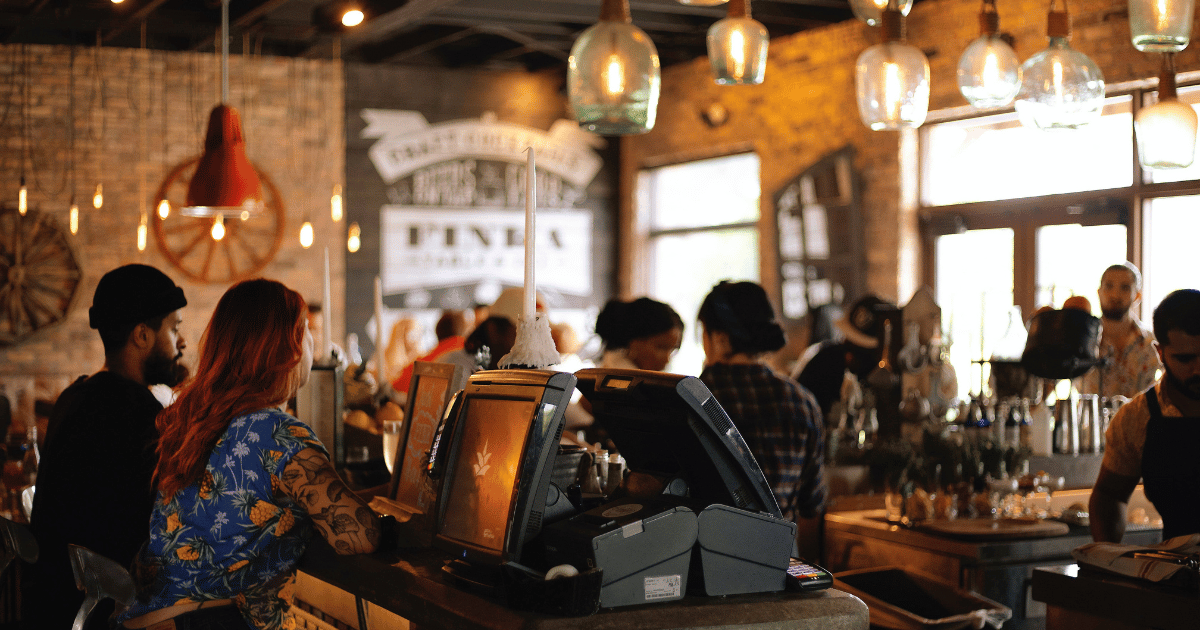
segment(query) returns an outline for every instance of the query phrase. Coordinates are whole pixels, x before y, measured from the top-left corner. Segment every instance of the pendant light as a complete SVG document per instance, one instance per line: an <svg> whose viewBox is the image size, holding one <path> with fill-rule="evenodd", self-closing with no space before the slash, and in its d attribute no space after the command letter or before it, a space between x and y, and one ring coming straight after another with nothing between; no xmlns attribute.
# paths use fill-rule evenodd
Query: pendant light
<svg viewBox="0 0 1200 630"><path fill-rule="evenodd" d="M1056 0L1052 0L1048 16L1048 47L1027 60L1021 67L1021 87L1014 106L1023 125L1043 129L1076 129L1099 119L1102 113L1105 93L1104 78L1099 68L1088 56L1069 47L1070 22L1066 6L1059 12L1054 9Z"/></svg>
<svg viewBox="0 0 1200 630"><path fill-rule="evenodd" d="M262 212L264 207L261 183L246 154L239 115L235 109L225 104L229 101L228 74L228 0L222 0L221 60L222 78L222 103L216 106L210 114L205 143L205 148L188 187L185 205L179 209L182 215L193 217L207 217L228 214L249 218Z"/></svg>
<svg viewBox="0 0 1200 630"><path fill-rule="evenodd" d="M710 26L707 35L708 55L716 83L720 85L756 85L762 83L765 71L769 39L766 27L751 18L750 0L732 0L729 5L727 17Z"/></svg>
<svg viewBox="0 0 1200 630"><path fill-rule="evenodd" d="M599 21L581 34L572 47L569 62L567 82L570 105L580 126L589 131L605 135L623 135L646 133L654 127L660 88L660 62L654 44L642 30L632 25L628 0L603 0Z"/></svg>
<svg viewBox="0 0 1200 630"><path fill-rule="evenodd" d="M332 191L330 204L331 206L331 220L336 223L341 221L344 215L344 210L342 194L342 186L335 184Z"/></svg>
<svg viewBox="0 0 1200 630"><path fill-rule="evenodd" d="M863 123L874 131L919 127L927 117L929 96L929 64L923 52L904 42L904 17L893 1L892 5L885 9L881 20L882 42L869 48L859 56L856 65L856 87L858 107Z"/></svg>
<svg viewBox="0 0 1200 630"><path fill-rule="evenodd" d="M1194 161L1197 133L1197 115L1192 106L1179 101L1176 92L1174 53L1165 53L1158 85L1157 103L1140 109L1135 119L1135 135L1137 142L1139 161L1145 169L1176 169L1189 167Z"/></svg>
<svg viewBox="0 0 1200 630"><path fill-rule="evenodd" d="M314 244L314 228L309 218L306 216L299 231L299 241L303 249L309 249Z"/></svg>
<svg viewBox="0 0 1200 630"><path fill-rule="evenodd" d="M1012 102L1020 89L1020 61L1010 45L999 34L999 17L994 0L983 0L980 16L980 36L971 42L963 52L958 65L957 73L960 92L971 105L977 108L1005 107Z"/></svg>
<svg viewBox="0 0 1200 630"><path fill-rule="evenodd" d="M1186 48L1190 40L1190 33L1194 12L1194 0L1130 0L1128 6L1131 40L1136 49L1143 52L1178 52Z"/></svg>
<svg viewBox="0 0 1200 630"><path fill-rule="evenodd" d="M865 22L870 26L880 26L882 22L882 14L889 4L888 0L850 0L850 6L855 17ZM912 6L912 0L900 0L894 4L902 15L906 16L910 13Z"/></svg>
<svg viewBox="0 0 1200 630"><path fill-rule="evenodd" d="M357 222L352 222L349 226L348 230L347 245L348 252L353 253L359 251L361 244L361 228Z"/></svg>

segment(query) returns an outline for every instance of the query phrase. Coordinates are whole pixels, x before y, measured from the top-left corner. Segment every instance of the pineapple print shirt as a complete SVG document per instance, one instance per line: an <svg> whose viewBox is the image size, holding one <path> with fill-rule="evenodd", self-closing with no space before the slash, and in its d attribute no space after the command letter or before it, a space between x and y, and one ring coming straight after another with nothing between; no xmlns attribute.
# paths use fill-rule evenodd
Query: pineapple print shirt
<svg viewBox="0 0 1200 630"><path fill-rule="evenodd" d="M166 502L160 494L150 519L150 539L140 555L137 569L145 581L137 602L121 616L121 622L169 606L193 602L232 598L251 627L263 629L294 628L289 612L297 562L304 551L312 523L307 511L277 490L281 473L291 457L308 447L328 453L306 424L287 414L270 408L235 418L212 451L202 481L182 489Z"/></svg>

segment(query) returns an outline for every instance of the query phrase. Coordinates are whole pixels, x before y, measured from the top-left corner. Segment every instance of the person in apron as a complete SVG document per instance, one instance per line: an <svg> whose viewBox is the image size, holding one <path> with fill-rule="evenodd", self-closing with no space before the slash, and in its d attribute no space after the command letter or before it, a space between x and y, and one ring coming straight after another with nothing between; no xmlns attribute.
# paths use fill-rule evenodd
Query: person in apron
<svg viewBox="0 0 1200 630"><path fill-rule="evenodd" d="M1096 542L1120 542L1125 530L1128 502L1139 481L1143 483L1146 496L1163 518L1163 539L1200 532L1200 460L1195 457L1196 448L1200 445L1200 290L1182 289L1170 293L1154 311L1153 322L1157 351L1165 369L1157 383L1122 407L1114 417L1107 430L1105 456L1089 502L1091 534Z"/></svg>

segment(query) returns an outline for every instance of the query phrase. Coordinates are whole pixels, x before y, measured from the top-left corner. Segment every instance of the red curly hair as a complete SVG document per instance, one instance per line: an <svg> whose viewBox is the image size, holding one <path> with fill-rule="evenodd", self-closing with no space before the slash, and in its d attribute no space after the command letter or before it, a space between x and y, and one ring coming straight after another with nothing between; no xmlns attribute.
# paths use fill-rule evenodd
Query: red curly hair
<svg viewBox="0 0 1200 630"><path fill-rule="evenodd" d="M307 305L299 293L274 280L254 279L235 284L220 299L201 339L196 374L181 390L177 401L159 413L155 422L159 431L158 462L154 476L156 486L166 502L175 492L199 480L215 444L235 417L254 411L278 406L289 399L300 385L302 376L296 368L302 360L304 339L307 323Z"/></svg>

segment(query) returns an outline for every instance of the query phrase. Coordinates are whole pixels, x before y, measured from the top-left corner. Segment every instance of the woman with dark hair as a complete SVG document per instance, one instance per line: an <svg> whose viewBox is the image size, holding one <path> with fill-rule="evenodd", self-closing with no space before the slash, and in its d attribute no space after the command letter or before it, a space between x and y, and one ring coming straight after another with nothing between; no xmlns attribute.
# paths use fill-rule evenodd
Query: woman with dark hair
<svg viewBox="0 0 1200 630"><path fill-rule="evenodd" d="M157 415L159 460L153 479L158 493L150 523L150 539L136 561L138 601L119 618L127 628L144 628L173 619L177 627L251 628L266 629L292 627L289 611L296 563L304 550L313 524L340 554L367 553L375 550L381 535L373 511L345 487L332 467L325 448L304 423L279 410L310 377L314 341L306 325L306 304L299 294L276 281L257 279L236 284L221 297L201 340L196 376L182 388L177 402Z"/></svg>
<svg viewBox="0 0 1200 630"><path fill-rule="evenodd" d="M598 316L594 330L604 343L604 351L599 363L599 367L640 369L656 371L663 371L681 344L684 327L683 321L673 308L666 304L646 297L642 297L628 302L610 300Z"/></svg>
<svg viewBox="0 0 1200 630"><path fill-rule="evenodd" d="M698 315L702 328L702 340L706 358L700 378L729 415L748 445L773 490L784 517L797 522L800 517L817 517L823 509L826 493L822 472L824 444L820 409L811 393L791 379L776 374L765 362L767 355L785 346L785 335L763 288L755 283L721 281L704 299Z"/></svg>

